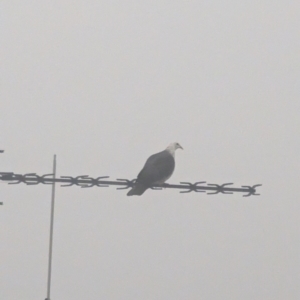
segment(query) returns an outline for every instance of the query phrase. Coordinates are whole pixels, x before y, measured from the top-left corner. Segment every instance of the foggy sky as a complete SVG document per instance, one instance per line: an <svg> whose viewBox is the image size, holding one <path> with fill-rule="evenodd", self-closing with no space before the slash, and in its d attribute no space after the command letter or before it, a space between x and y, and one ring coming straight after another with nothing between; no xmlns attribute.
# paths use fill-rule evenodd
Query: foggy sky
<svg viewBox="0 0 300 300"><path fill-rule="evenodd" d="M168 183L205 181L212 183L234 182L236 186L262 183L259 197L243 198L241 194L209 196L201 193L179 194L177 190L148 191L141 197L126 197L126 191L117 191L114 187L86 189L57 187L55 218L51 299L162 300L200 299L217 300L299 300L300 258L298 181L300 176L299 110L300 34L299 1L88 1L11 1L1 3L1 89L0 148L6 151L0 155L1 170L19 173L34 172L41 174L51 173L53 153L57 155L57 175L72 175L111 176L112 181L118 178L135 178L148 156L164 149L171 142L179 142L185 150L176 152L176 169ZM1 184L0 229L0 299L12 300L46 299L46 294L51 187Z"/></svg>

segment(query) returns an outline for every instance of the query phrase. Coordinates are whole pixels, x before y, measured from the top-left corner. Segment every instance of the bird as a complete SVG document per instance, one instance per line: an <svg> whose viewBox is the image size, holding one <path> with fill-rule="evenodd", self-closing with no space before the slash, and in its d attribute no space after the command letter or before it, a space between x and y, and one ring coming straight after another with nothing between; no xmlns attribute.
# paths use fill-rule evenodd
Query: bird
<svg viewBox="0 0 300 300"><path fill-rule="evenodd" d="M178 148L183 150L182 146L179 143L175 142L170 144L166 149L158 153L151 155L147 160L143 168L138 175L136 180L131 190L127 194L127 196L137 195L139 196L143 194L148 188L155 184L161 184L166 182L172 175L175 168L175 152Z"/></svg>

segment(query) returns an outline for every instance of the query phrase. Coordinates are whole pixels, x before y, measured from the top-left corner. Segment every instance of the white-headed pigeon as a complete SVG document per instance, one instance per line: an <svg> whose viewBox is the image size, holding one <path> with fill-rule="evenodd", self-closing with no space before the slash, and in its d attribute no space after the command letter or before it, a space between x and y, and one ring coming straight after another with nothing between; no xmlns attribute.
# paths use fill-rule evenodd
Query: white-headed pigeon
<svg viewBox="0 0 300 300"><path fill-rule="evenodd" d="M137 195L141 195L152 185L157 184L161 184L167 181L171 176L174 170L175 166L175 150L179 148L183 149L179 143L171 143L165 150L155 154L149 157L146 162L143 168L138 175L135 183L131 190L127 194L128 196Z"/></svg>

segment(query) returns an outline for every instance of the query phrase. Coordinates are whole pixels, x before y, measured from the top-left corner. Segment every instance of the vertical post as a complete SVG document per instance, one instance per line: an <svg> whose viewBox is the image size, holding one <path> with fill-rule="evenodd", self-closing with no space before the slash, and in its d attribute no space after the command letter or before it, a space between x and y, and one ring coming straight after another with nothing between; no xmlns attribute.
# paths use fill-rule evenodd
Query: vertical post
<svg viewBox="0 0 300 300"><path fill-rule="evenodd" d="M0 153L3 153L4 151L5 150L0 150ZM3 205L3 202L0 202L0 205Z"/></svg>
<svg viewBox="0 0 300 300"><path fill-rule="evenodd" d="M54 215L55 194L55 180L52 185L52 189L51 206L50 225L50 231L49 248L49 252L48 269L48 273L47 292L47 298L44 300L50 300L51 279L52 256L53 235ZM56 177L56 155L54 155L53 164L53 179L57 178Z"/></svg>

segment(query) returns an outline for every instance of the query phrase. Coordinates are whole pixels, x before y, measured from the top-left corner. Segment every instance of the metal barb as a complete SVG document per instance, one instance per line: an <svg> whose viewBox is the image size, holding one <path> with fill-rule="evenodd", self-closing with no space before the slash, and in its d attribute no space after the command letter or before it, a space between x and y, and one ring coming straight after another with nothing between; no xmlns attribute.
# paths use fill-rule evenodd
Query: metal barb
<svg viewBox="0 0 300 300"><path fill-rule="evenodd" d="M41 177L35 173L29 173L24 175L24 183L28 185L36 185L40 183L43 183L43 181L42 177Z"/></svg>
<svg viewBox="0 0 300 300"><path fill-rule="evenodd" d="M205 191L201 190L199 190L199 184L203 184L207 182L204 181L199 181L201 182L196 182L193 184L189 182L179 182L182 184L188 185L188 188L190 188L186 191L180 191L180 193L189 193L193 191L196 192L200 192L205 193Z"/></svg>
<svg viewBox="0 0 300 300"><path fill-rule="evenodd" d="M44 184L54 184L51 182L47 182L47 180L49 176L53 178L54 174L53 173L51 174L46 174L41 176L41 182Z"/></svg>
<svg viewBox="0 0 300 300"><path fill-rule="evenodd" d="M9 181L12 180L14 173L12 172L0 172L1 180L5 181L5 180Z"/></svg>
<svg viewBox="0 0 300 300"><path fill-rule="evenodd" d="M249 186L243 186L241 187L248 188L249 190L248 194L242 196L244 197L248 197L252 195L254 195L256 196L261 195L256 193L256 187L262 186L262 184L255 184L257 185Z"/></svg>
<svg viewBox="0 0 300 300"><path fill-rule="evenodd" d="M76 177L68 176L61 176L60 178L69 180L69 183L65 184L60 185L63 187L65 187L75 185L79 186L80 184L78 182L79 178L82 177L82 175ZM83 175L83 176L87 176L88 175Z"/></svg>
<svg viewBox="0 0 300 300"><path fill-rule="evenodd" d="M221 185L215 184L208 184L208 186L214 186L216 188L215 192L210 193L206 193L209 195L221 193L224 194L233 194L233 192L226 191L226 186L231 185L234 183L226 183Z"/></svg>
<svg viewBox="0 0 300 300"><path fill-rule="evenodd" d="M88 180L92 179L88 176L90 175L81 175L76 177L77 181L77 185L81 187L81 188L85 186L86 184L87 183L78 182L81 180Z"/></svg>
<svg viewBox="0 0 300 300"><path fill-rule="evenodd" d="M105 176L94 178L86 176L85 179L89 180L91 182L88 182L84 184L81 185L81 188L88 188L96 186L101 187L108 187L109 185L105 184L107 185L101 184L101 179L109 178L109 176Z"/></svg>
<svg viewBox="0 0 300 300"><path fill-rule="evenodd" d="M131 188L133 187L136 181L136 179L129 180L127 179L117 179L117 181L120 181L124 183L125 187L121 188L117 188L118 190L122 190L126 189Z"/></svg>
<svg viewBox="0 0 300 300"><path fill-rule="evenodd" d="M17 181L15 182L10 182L7 184L19 184L23 182L24 182L25 178L25 176L20 174L15 174L13 173L11 181Z"/></svg>

